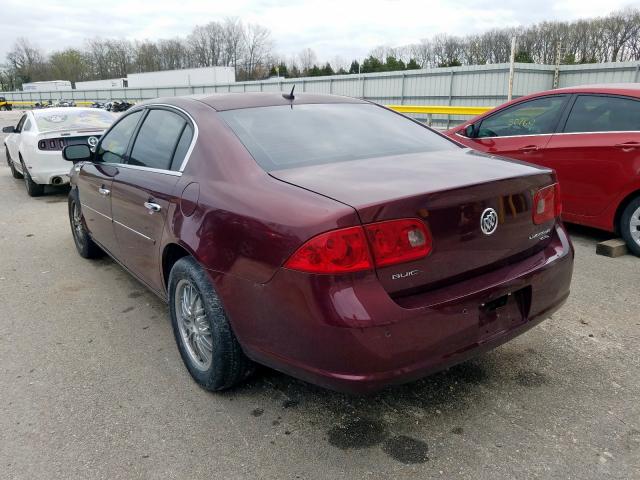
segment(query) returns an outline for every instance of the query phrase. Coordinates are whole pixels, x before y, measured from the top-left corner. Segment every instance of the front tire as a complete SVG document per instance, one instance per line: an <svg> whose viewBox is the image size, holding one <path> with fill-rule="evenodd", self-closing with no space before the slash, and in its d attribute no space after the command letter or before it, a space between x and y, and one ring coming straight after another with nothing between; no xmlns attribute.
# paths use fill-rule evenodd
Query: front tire
<svg viewBox="0 0 640 480"><path fill-rule="evenodd" d="M218 391L230 388L247 378L253 370L253 364L245 355L233 332L224 308L205 271L192 257L183 257L175 263L170 273L168 290L170 312L174 334L179 351L187 369L196 382L206 390Z"/></svg>
<svg viewBox="0 0 640 480"><path fill-rule="evenodd" d="M27 192L30 197L34 197L41 196L44 192L44 185L34 182L26 166L23 161L21 163L23 171L23 175Z"/></svg>
<svg viewBox="0 0 640 480"><path fill-rule="evenodd" d="M619 223L619 229L622 236L626 243L629 250L636 256L640 256L640 196L637 197L628 204L621 215Z"/></svg>
<svg viewBox="0 0 640 480"><path fill-rule="evenodd" d="M102 256L103 252L99 246L92 240L86 229L77 190L73 190L69 193L68 202L68 209L70 224L75 245L78 252L83 258L98 258Z"/></svg>

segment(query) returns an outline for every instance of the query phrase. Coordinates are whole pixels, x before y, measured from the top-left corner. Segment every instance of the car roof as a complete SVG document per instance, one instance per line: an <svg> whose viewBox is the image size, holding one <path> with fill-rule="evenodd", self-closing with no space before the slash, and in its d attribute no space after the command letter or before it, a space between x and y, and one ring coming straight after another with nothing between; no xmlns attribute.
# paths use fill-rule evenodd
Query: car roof
<svg viewBox="0 0 640 480"><path fill-rule="evenodd" d="M172 104L177 103L178 99L189 99L201 102L211 107L217 111L284 105L291 105L292 101L283 97L283 92L239 92L237 93L225 93L193 95L189 96L162 98L162 103ZM367 102L356 98L334 95L312 94L294 92L293 105L308 104L334 104L339 103L366 104ZM158 103L159 99L156 99L143 102L139 105Z"/></svg>
<svg viewBox="0 0 640 480"><path fill-rule="evenodd" d="M551 94L566 93L588 93L611 94L626 95L640 97L640 83L611 83L607 84L596 84L580 85L568 87L564 87L535 93L519 99Z"/></svg>

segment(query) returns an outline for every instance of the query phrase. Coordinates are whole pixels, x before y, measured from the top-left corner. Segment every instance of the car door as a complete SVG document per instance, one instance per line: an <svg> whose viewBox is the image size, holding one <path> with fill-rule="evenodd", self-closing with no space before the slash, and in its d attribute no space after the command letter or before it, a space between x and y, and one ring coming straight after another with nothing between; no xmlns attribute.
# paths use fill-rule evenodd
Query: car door
<svg viewBox="0 0 640 480"><path fill-rule="evenodd" d="M171 201L176 198L174 189L182 173L178 172L181 163L177 158L186 154L183 145L190 144L193 130L189 119L182 113L169 107L152 107L148 111L138 131L125 164L120 167L118 175L114 179L112 193L112 210L115 234L118 241L121 258L126 267L152 288L160 292L164 290L161 274L159 250L165 223L171 208L176 205Z"/></svg>
<svg viewBox="0 0 640 480"><path fill-rule="evenodd" d="M21 138L21 133L24 125L27 119L27 114L24 114L20 119L15 128L14 133L10 134L7 138L6 142L10 155L12 159L15 163L19 163L19 146Z"/></svg>
<svg viewBox="0 0 640 480"><path fill-rule="evenodd" d="M544 150L556 129L562 113L566 105L569 95L556 94L523 101L504 108L483 118L475 127L472 139L458 134L458 139L468 146L475 149L489 153L534 163L538 163L543 158Z"/></svg>
<svg viewBox="0 0 640 480"><path fill-rule="evenodd" d="M544 164L556 170L562 193L564 212L569 215L595 217L602 213L616 201L626 185L639 176L640 158L640 100L629 97L610 95L580 94L575 96L560 132L552 137L547 147Z"/></svg>
<svg viewBox="0 0 640 480"><path fill-rule="evenodd" d="M120 167L137 126L143 114L143 111L136 111L120 119L102 138L96 149L93 162L85 162L76 166L79 170L76 180L83 214L87 228L93 239L115 257L119 257L118 246L114 231L112 219L111 194L113 180L119 173Z"/></svg>

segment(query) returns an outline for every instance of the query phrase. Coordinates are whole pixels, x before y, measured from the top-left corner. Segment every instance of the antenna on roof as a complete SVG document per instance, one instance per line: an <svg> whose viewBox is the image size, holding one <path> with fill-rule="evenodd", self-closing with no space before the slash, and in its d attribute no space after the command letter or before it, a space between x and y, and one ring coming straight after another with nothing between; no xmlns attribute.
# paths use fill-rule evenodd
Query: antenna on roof
<svg viewBox="0 0 640 480"><path fill-rule="evenodd" d="M293 100L295 99L294 92L295 88L295 84L294 84L290 93L288 94L282 94L282 97L288 100Z"/></svg>

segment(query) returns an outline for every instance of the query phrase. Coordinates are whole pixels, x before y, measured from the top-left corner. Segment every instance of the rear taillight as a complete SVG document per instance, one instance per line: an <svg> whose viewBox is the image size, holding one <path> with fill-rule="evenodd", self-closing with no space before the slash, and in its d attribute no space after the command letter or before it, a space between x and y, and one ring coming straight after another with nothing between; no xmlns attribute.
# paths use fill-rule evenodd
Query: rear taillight
<svg viewBox="0 0 640 480"><path fill-rule="evenodd" d="M562 207L560 196L560 192L558 184L554 184L539 190L535 193L533 203L533 220L534 224L543 224L561 215Z"/></svg>
<svg viewBox="0 0 640 480"><path fill-rule="evenodd" d="M311 239L301 246L286 262L285 267L296 270L312 273L328 274L353 272L372 268L372 261L364 232L361 227L351 227L323 233Z"/></svg>
<svg viewBox="0 0 640 480"><path fill-rule="evenodd" d="M431 236L423 222L416 219L401 219L370 224L364 226L372 249L375 266L380 267L415 260L426 256L430 253L432 246Z"/></svg>
<svg viewBox="0 0 640 480"><path fill-rule="evenodd" d="M431 236L423 222L415 219L402 219L368 224L363 227L352 227L330 231L314 237L301 246L285 263L285 268L312 273L327 274L336 274L360 271L415 260L426 256L431 252L432 246Z"/></svg>
<svg viewBox="0 0 640 480"><path fill-rule="evenodd" d="M58 139L52 139L40 140L38 143L38 149L43 150L55 151L62 150L66 144L64 139L60 138Z"/></svg>

